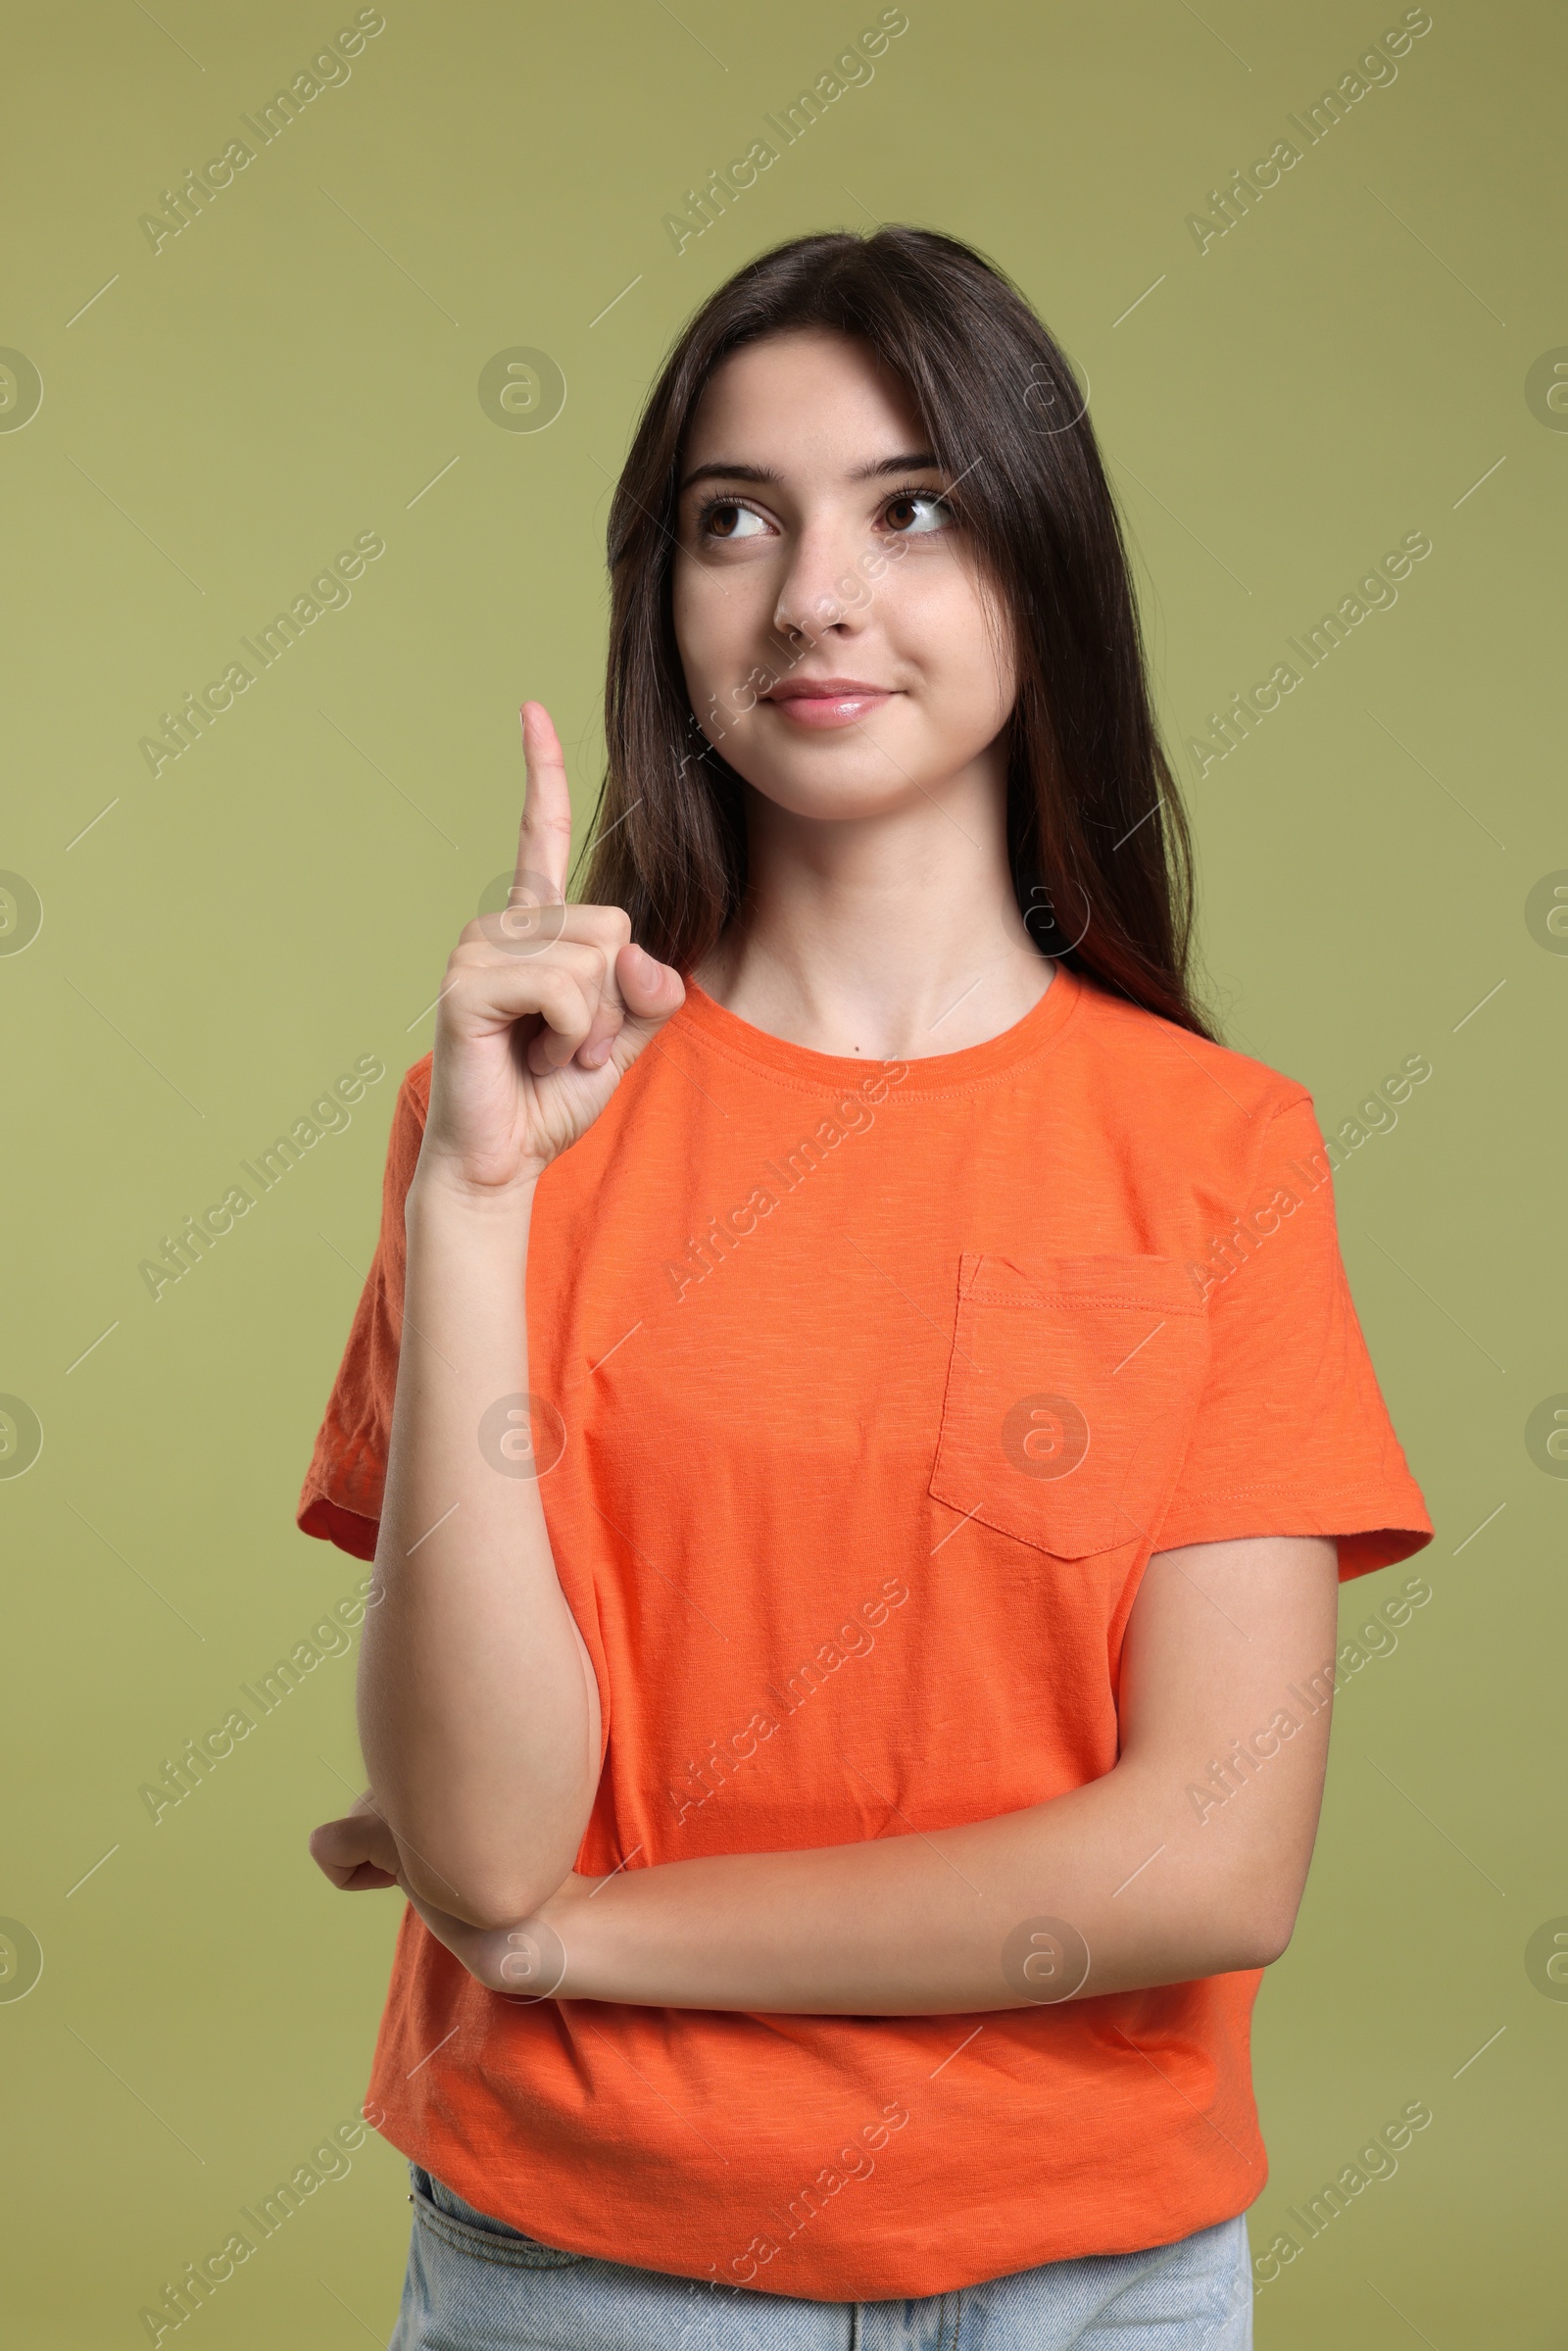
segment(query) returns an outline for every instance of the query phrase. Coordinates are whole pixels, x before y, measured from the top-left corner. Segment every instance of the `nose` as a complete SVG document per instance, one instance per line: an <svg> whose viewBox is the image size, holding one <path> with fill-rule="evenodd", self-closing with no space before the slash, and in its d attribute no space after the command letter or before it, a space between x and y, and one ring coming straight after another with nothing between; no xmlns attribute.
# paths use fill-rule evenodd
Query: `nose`
<svg viewBox="0 0 1568 2351"><path fill-rule="evenodd" d="M781 583L773 619L774 627L806 651L817 644L858 635L863 628L870 599L867 582L855 563L855 547L846 531L825 516L803 529L796 540Z"/></svg>

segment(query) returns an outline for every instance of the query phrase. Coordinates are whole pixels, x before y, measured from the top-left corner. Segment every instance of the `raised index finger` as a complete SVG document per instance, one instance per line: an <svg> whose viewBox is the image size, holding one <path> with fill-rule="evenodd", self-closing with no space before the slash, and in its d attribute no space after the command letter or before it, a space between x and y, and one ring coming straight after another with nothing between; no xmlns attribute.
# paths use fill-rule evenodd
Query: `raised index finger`
<svg viewBox="0 0 1568 2351"><path fill-rule="evenodd" d="M555 904L564 902L570 856L572 815L563 751L546 708L538 702L524 702L520 714L527 777L525 802L519 828L514 886L536 894L540 880L549 885Z"/></svg>

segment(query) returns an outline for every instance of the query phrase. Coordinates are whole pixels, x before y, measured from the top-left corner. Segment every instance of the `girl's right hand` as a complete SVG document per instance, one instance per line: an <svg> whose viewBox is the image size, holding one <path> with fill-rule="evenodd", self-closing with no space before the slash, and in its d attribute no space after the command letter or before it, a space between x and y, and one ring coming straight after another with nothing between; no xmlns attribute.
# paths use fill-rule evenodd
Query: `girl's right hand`
<svg viewBox="0 0 1568 2351"><path fill-rule="evenodd" d="M415 1188L427 1194L433 1185L472 1201L500 1201L530 1186L548 1164L581 1136L606 1106L625 1071L686 998L680 975L631 943L629 916L619 907L564 904L573 818L561 746L545 707L528 701L520 710L528 783L509 907L466 924L451 958L438 1006L430 1100Z"/></svg>

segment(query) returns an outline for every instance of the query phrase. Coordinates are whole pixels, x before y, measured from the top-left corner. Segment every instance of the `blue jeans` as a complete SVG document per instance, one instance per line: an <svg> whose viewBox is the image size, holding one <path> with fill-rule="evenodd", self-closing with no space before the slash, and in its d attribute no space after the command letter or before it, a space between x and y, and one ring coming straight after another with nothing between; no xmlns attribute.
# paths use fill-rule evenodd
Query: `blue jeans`
<svg viewBox="0 0 1568 2351"><path fill-rule="evenodd" d="M410 2164L415 2218L406 2284L390 2351L1251 2351L1251 2284L1245 2216L1148 2252L1058 2261L926 2299L832 2304L707 2283L550 2247L474 2209L423 2169Z"/></svg>

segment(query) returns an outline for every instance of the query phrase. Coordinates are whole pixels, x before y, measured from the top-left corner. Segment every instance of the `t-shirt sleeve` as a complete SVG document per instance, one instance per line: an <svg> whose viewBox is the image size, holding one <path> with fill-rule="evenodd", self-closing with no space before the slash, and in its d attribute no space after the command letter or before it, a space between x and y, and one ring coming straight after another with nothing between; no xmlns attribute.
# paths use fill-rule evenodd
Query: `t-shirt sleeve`
<svg viewBox="0 0 1568 2351"><path fill-rule="evenodd" d="M1262 1535L1319 1535L1337 1538L1342 1581L1401 1560L1431 1542L1432 1524L1384 1404L1351 1298L1339 1248L1330 1164L1309 1098L1303 1094L1276 1110L1265 1132L1244 1206L1192 1271L1207 1302L1210 1361L1182 1471L1157 1532L1154 1548Z"/></svg>
<svg viewBox="0 0 1568 2351"><path fill-rule="evenodd" d="M383 1177L380 1232L297 1506L296 1523L304 1533L331 1542L358 1558L373 1560L377 1538L397 1374L406 1265L404 1204L419 1154L428 1096L429 1057L406 1073L396 1099Z"/></svg>

